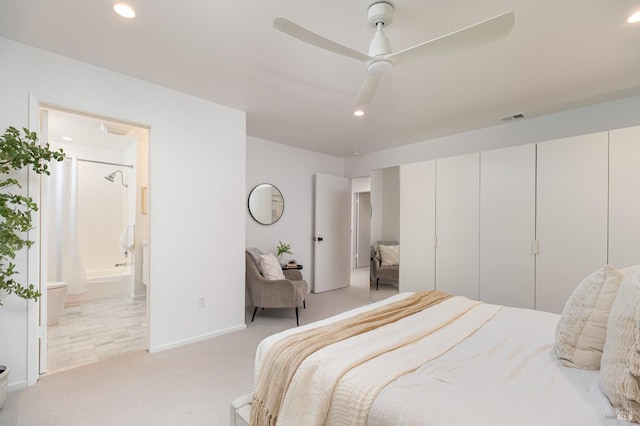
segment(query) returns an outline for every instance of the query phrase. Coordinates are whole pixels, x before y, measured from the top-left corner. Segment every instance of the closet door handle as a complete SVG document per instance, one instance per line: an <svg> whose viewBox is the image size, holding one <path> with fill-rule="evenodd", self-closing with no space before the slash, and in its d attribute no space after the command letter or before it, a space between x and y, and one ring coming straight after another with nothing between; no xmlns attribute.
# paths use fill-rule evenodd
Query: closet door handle
<svg viewBox="0 0 640 426"><path fill-rule="evenodd" d="M531 250L531 254L534 255L538 255L539 253L539 240L535 239L532 241Z"/></svg>

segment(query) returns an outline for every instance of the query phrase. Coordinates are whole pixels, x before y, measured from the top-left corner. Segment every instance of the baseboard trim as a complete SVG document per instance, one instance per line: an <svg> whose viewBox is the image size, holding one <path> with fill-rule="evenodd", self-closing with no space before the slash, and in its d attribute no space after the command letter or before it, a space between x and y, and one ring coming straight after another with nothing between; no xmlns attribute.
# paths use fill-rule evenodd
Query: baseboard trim
<svg viewBox="0 0 640 426"><path fill-rule="evenodd" d="M8 383L7 387L7 391L10 392L11 392L27 388L27 382L25 381L19 381L21 382Z"/></svg>
<svg viewBox="0 0 640 426"><path fill-rule="evenodd" d="M176 348L210 339L216 337L234 332L239 331L246 329L246 324L242 324L237 326L231 327L213 332L200 335L166 344L160 345L153 347L149 347L149 352L154 353Z"/></svg>

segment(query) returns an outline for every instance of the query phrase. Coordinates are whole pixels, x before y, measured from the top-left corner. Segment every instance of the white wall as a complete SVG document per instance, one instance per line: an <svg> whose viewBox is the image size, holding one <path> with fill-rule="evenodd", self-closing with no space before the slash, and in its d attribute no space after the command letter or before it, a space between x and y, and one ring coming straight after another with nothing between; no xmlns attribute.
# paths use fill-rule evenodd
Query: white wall
<svg viewBox="0 0 640 426"><path fill-rule="evenodd" d="M35 105L29 99L150 126L149 164L150 252L149 347L152 352L203 339L244 327L244 265L245 227L242 212L246 211L245 184L246 114L238 111L129 77L0 38L0 94L0 126L3 130L10 125L37 129ZM4 307L0 307L0 363L11 366L10 387L14 389L34 383L37 376L37 308L35 303L3 295ZM33 282L37 278L26 264L27 252L21 252L17 260L19 278ZM198 296L206 297L206 309L197 309ZM27 352L27 341L36 352ZM33 264L34 254L32 249L29 258Z"/></svg>
<svg viewBox="0 0 640 426"><path fill-rule="evenodd" d="M356 157L345 159L345 176L357 177L369 174L371 170L434 159L522 144L532 143L565 137L633 126L640 124L640 95L614 101L606 102L550 115L502 124L496 126L420 142Z"/></svg>
<svg viewBox="0 0 640 426"><path fill-rule="evenodd" d="M246 186L244 194L244 215L246 222L246 247L255 247L265 252L276 252L276 247L279 241L290 244L293 255L283 255L283 260L294 259L305 268L301 271L304 277L311 286L313 281L313 235L314 177L316 173L321 173L339 176L343 176L345 163L343 159L280 144L249 136L247 140L246 165ZM281 190L284 200L284 211L280 220L273 225L262 225L256 222L248 212L247 201L251 189L261 183L271 183Z"/></svg>

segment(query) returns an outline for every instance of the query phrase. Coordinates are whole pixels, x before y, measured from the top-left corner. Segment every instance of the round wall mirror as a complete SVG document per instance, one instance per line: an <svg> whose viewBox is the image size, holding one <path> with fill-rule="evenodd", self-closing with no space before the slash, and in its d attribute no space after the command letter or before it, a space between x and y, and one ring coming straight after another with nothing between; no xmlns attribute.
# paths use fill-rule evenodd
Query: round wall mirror
<svg viewBox="0 0 640 426"><path fill-rule="evenodd" d="M248 205L249 211L254 220L263 225L269 225L278 221L282 216L284 209L284 200L282 194L278 188L271 184L264 183L256 186L250 192L248 200Z"/></svg>

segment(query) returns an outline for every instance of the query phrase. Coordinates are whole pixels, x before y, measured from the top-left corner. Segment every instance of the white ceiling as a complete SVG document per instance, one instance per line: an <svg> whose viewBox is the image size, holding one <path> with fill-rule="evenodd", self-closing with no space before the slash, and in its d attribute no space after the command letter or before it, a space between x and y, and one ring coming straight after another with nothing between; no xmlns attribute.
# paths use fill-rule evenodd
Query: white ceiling
<svg viewBox="0 0 640 426"><path fill-rule="evenodd" d="M47 113L47 141L56 147L61 147L67 152L73 152L70 146L81 145L117 151L125 151L138 141L146 140L147 136L146 129L89 116L48 108ZM119 132L114 135L113 130Z"/></svg>
<svg viewBox="0 0 640 426"><path fill-rule="evenodd" d="M126 21L110 11L111 0L3 0L0 4L0 36L143 79L247 112L247 133L252 136L346 158L355 150L365 153L502 123L500 117L523 112L527 118L640 93L640 24L629 25L623 21L633 10L640 10L640 0L391 0L395 7L394 22L386 31L395 52L510 10L515 12L515 24L510 37L466 52L431 58L422 62L398 66L383 81L364 118L352 116L353 103L366 76L365 64L310 46L273 29L273 18L283 16L317 33L365 53L374 32L366 25L366 9L375 0L206 0L129 0L139 15L134 21Z"/></svg>

